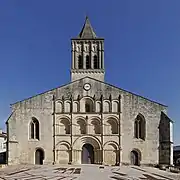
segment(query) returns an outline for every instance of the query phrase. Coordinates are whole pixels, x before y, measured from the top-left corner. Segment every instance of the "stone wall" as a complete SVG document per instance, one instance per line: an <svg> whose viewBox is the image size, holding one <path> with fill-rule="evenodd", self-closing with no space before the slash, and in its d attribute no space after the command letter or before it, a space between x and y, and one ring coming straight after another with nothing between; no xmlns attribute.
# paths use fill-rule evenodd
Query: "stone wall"
<svg viewBox="0 0 180 180"><path fill-rule="evenodd" d="M160 141L159 150L159 162L160 164L164 164L173 165L173 147L172 130L172 125L173 125L171 120L167 117L167 115L162 112L161 114L161 118L159 126L159 143ZM167 133L168 132L170 133Z"/></svg>
<svg viewBox="0 0 180 180"><path fill-rule="evenodd" d="M9 128L9 163L13 164L18 163L30 163L34 164L35 148L42 148L45 152L45 156L44 163L53 163L53 155L55 154L55 160L59 163L68 163L68 158L71 148L75 141L80 145L82 146L84 141L95 143L95 141L99 141L100 145L104 148L104 153L103 157L105 162L111 164L111 156L108 160L107 157L111 151L114 159L115 153L123 164L131 164L131 151L137 149L141 154L141 164L157 164L159 157L159 133L158 129L162 110L166 114L166 107L157 103L123 90L90 78L85 78L58 88L14 104L13 107L14 115L8 120ZM94 131L92 126L88 126L88 134L82 135L79 134L76 122L78 117L84 118L90 120L92 118L96 118L102 120L103 126L103 136L93 134ZM53 117L55 117L55 122L57 122L59 118L65 117L69 118L73 125L72 134L68 135L57 134L58 130L55 128L55 138L56 152L53 154ZM110 112L99 112L87 113L83 112L82 107L84 107L83 97L87 97L93 100L93 102L101 102L101 98L103 98L103 106L105 109L105 100L110 104ZM144 116L146 123L146 135L145 140L134 138L134 120L140 112ZM53 113L53 94L56 102L65 102L67 101L71 103L72 100L80 103L80 112L68 112L67 106L63 104L62 111L56 112ZM38 119L40 126L40 140L35 140L29 139L29 124L32 120L32 116ZM110 135L105 125L107 117L112 117L116 119L119 126L119 130L118 134ZM112 104L113 100L119 101L120 96L120 107L118 112L112 112ZM72 153L72 158L76 158L73 163L80 163L80 154L76 153ZM87 91L83 89L85 83L91 84L91 89ZM112 148L119 148L117 155L116 153L116 149L112 150ZM67 112L63 112L65 108ZM94 138L97 140L89 140ZM59 158L63 155L63 159ZM75 149L79 152L80 149Z"/></svg>

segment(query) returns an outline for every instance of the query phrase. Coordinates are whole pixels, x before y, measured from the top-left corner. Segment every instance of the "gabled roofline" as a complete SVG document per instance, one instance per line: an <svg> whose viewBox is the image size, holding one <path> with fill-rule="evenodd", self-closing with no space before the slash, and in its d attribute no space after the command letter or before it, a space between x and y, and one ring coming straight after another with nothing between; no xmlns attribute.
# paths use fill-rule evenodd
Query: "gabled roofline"
<svg viewBox="0 0 180 180"><path fill-rule="evenodd" d="M162 112L161 112L164 117L165 115L166 120L167 118L169 122L174 123L173 121L166 113Z"/></svg>
<svg viewBox="0 0 180 180"><path fill-rule="evenodd" d="M13 111L8 118L5 123L7 125L9 120L13 114L15 112ZM17 101L17 103L18 103L18 102Z"/></svg>
<svg viewBox="0 0 180 180"><path fill-rule="evenodd" d="M153 100L147 98L137 94L124 89L120 88L109 83L104 82L88 76L87 76L85 77L84 77L80 79L78 79L72 82L70 82L61 86L59 86L55 88L53 88L49 90L43 92L35 95L28 98L26 98L20 101L14 102L16 103L11 104L11 106L24 101L40 95L42 95L46 93L54 90L58 88L61 88L76 82L86 78L88 78L99 82L113 87L122 91L124 91L131 94L142 98L149 101L160 105L165 107L169 107L168 106Z"/></svg>
<svg viewBox="0 0 180 180"><path fill-rule="evenodd" d="M127 90L120 88L116 86L112 85L109 83L104 82L97 80L98 81L113 87L118 89L122 91L124 91L133 95L140 97L149 101L160 105L165 107L169 107L168 106L158 102L150 99L146 97L139 95L133 92L131 92ZM90 78L93 79L95 78Z"/></svg>
<svg viewBox="0 0 180 180"><path fill-rule="evenodd" d="M68 85L78 81L82 79L86 78L85 76L84 78L78 79L72 82L67 83L63 85L59 86L56 87L48 90L41 93L39 93L33 96L31 96L22 100L18 101L17 101L14 103L10 104L11 106L21 102L32 98L37 96L42 95L46 93L54 90L58 88L64 87Z"/></svg>

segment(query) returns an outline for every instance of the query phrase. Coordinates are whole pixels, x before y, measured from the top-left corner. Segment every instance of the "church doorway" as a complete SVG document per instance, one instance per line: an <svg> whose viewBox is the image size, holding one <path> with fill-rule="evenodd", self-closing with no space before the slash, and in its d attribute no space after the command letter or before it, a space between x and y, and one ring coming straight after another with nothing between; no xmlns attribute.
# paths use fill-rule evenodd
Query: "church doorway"
<svg viewBox="0 0 180 180"><path fill-rule="evenodd" d="M38 148L37 150L36 148L35 157L35 164L42 165L43 164L44 156L44 151L42 149Z"/></svg>
<svg viewBox="0 0 180 180"><path fill-rule="evenodd" d="M140 152L139 152L135 150L134 150L132 151L131 152L131 164L134 165L139 166L140 164Z"/></svg>
<svg viewBox="0 0 180 180"><path fill-rule="evenodd" d="M94 147L90 144L84 144L82 148L82 161L81 159L82 164L94 164Z"/></svg>

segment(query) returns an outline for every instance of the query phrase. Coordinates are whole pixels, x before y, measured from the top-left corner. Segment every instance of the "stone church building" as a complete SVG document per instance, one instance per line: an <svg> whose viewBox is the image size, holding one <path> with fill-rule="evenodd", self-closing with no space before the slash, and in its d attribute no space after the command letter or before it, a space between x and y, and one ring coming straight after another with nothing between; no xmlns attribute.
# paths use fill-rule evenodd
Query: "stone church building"
<svg viewBox="0 0 180 180"><path fill-rule="evenodd" d="M71 80L68 84L59 87L12 104L12 113L6 122L7 128L7 164L99 164L118 165L125 164L144 165L173 164L173 144L172 133L173 122L167 117L167 106L161 104L109 84L104 81L105 72L104 61L104 39L97 36L92 27L87 17L79 35L71 40L72 53Z"/></svg>

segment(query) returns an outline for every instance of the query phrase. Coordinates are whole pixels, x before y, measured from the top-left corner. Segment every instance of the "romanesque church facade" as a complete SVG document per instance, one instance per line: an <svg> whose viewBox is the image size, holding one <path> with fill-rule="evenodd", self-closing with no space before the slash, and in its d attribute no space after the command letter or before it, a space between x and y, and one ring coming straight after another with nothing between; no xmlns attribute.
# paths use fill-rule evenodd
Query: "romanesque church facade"
<svg viewBox="0 0 180 180"><path fill-rule="evenodd" d="M172 130L173 122L168 118L167 111L167 106L161 104L119 88L104 82L105 69L104 66L104 39L97 37L90 23L88 18L86 18L84 25L79 35L71 40L72 51L71 82L67 84L32 97L12 104L12 113L6 122L7 128L7 164L98 164L119 165L123 164L146 165L167 164L173 164L173 147Z"/></svg>

